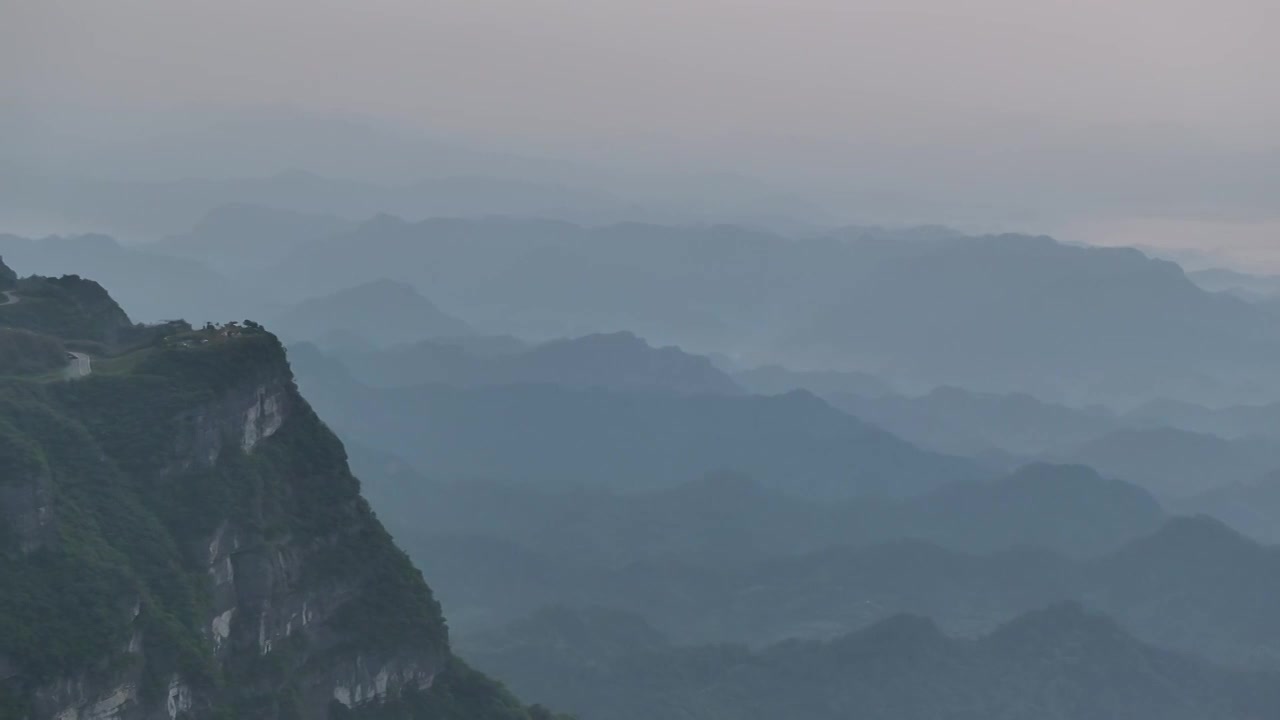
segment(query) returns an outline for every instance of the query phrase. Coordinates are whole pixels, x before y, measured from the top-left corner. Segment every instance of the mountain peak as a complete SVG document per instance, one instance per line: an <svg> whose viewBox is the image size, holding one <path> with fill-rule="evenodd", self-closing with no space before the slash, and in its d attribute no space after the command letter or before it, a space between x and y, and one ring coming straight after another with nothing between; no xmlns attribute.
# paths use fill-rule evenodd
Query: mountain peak
<svg viewBox="0 0 1280 720"><path fill-rule="evenodd" d="M273 318L271 324L282 336L294 341L323 339L337 331L351 333L379 345L390 345L415 342L436 337L453 337L473 335L475 331L467 323L442 311L411 284L397 280L383 278L348 287L330 294L305 300Z"/></svg>
<svg viewBox="0 0 1280 720"><path fill-rule="evenodd" d="M575 339L563 342L576 342L587 344L624 347L629 348L647 348L651 347L646 341L630 331L622 330L613 332L588 334Z"/></svg>
<svg viewBox="0 0 1280 720"><path fill-rule="evenodd" d="M1106 491L1114 494L1124 493L1136 498L1141 498L1153 506L1159 506L1154 497L1138 486L1124 481L1106 477L1090 466L1074 463L1033 462L1020 467L1010 474L996 481L996 484L1012 487L1018 486L1029 489L1055 490L1076 495L1086 491Z"/></svg>
<svg viewBox="0 0 1280 720"><path fill-rule="evenodd" d="M361 233L369 233L375 235L388 232L401 231L412 227L412 223L396 215L384 212L380 212L358 225L357 231Z"/></svg>
<svg viewBox="0 0 1280 720"><path fill-rule="evenodd" d="M1202 547L1235 548L1260 547L1254 542L1245 537L1221 521L1208 515L1174 517L1150 538L1151 542L1156 542L1175 547L1184 547L1191 546Z"/></svg>
<svg viewBox="0 0 1280 720"><path fill-rule="evenodd" d="M1117 641L1132 642L1121 627L1110 617L1088 610L1077 602L1070 601L1057 603L1041 610L1028 613L1002 625L987 638L988 642L1005 646L1020 646L1040 652L1050 652L1052 646L1072 639L1085 637L1110 643Z"/></svg>
<svg viewBox="0 0 1280 720"><path fill-rule="evenodd" d="M510 359L516 381L548 382L557 378L564 384L585 387L595 386L619 389L654 389L686 394L739 394L743 391L727 374L720 370L706 357L687 353L678 347L671 346L656 348L629 330L548 341Z"/></svg>
<svg viewBox="0 0 1280 720"><path fill-rule="evenodd" d="M845 635L832 643L833 647L853 649L878 655L897 656L905 652L909 653L932 649L947 644L949 640L933 619L919 615L907 613L898 613L859 631Z"/></svg>
<svg viewBox="0 0 1280 720"><path fill-rule="evenodd" d="M403 281L386 278L381 278L374 280L368 281L334 293L335 297L347 298L353 296L387 295L397 299L405 299L412 297L418 302L430 302L418 292L412 284Z"/></svg>
<svg viewBox="0 0 1280 720"><path fill-rule="evenodd" d="M1106 559L1106 567L1121 573L1138 566L1150 570L1156 568L1185 568L1184 573L1204 573L1232 572L1242 568L1256 567L1255 562L1264 561L1269 549L1240 534L1217 519L1204 515L1176 517L1168 521L1152 534L1134 541Z"/></svg>

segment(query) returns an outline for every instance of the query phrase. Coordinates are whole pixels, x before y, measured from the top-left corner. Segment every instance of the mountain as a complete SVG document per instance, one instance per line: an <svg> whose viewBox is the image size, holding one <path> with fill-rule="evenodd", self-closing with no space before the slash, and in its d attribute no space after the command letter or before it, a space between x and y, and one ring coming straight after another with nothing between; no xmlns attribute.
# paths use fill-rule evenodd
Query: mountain
<svg viewBox="0 0 1280 720"><path fill-rule="evenodd" d="M832 371L794 371L779 365L767 365L733 372L734 379L752 393L769 395L782 394L796 390L805 390L824 397L846 394L868 397L879 397L893 392L892 385L870 373Z"/></svg>
<svg viewBox="0 0 1280 720"><path fill-rule="evenodd" d="M1046 455L1057 460L1086 464L1107 475L1124 479L1141 486L1162 497L1179 498L1238 483L1251 483L1280 468L1280 449L1273 440L1259 438L1233 440L1168 428L1120 430L1073 447L1051 451Z"/></svg>
<svg viewBox="0 0 1280 720"><path fill-rule="evenodd" d="M70 382L38 375L0 380L0 716L22 720L57 717L141 720L158 717L310 718L395 712L404 717L510 720L550 717L519 705L502 688L453 657L440 608L425 582L372 514L348 468L343 447L298 393L280 343L256 324L193 331L182 322L160 327L133 326L101 287L83 278L28 278L17 283L18 303L0 307L0 327L20 319L23 328L92 352L86 375Z"/></svg>
<svg viewBox="0 0 1280 720"><path fill-rule="evenodd" d="M1054 401L1134 403L1162 396L1227 404L1280 396L1271 368L1280 352L1280 322L1240 299L1201 290L1174 264L1148 258L1135 250L1065 245L1044 237L1019 236L919 238L889 231L851 237L837 233L797 240L739 227L671 227L636 223L591 228L562 222L503 219L406 221L382 216L287 259L268 274L284 293L327 293L361 277L403 276L492 331L530 337L574 336L624 327L655 341L741 357L749 362L869 372L905 388L953 385L985 392L1023 392Z"/></svg>
<svg viewBox="0 0 1280 720"><path fill-rule="evenodd" d="M631 223L591 228L564 222L488 218L481 220L432 219L415 224L384 215L305 254L299 253L271 272L278 282L298 293L327 291L340 285L339 266L358 276L382 276L411 269L413 280L453 307L465 308L478 322L497 331L530 337L563 337L628 328L642 336L687 347L732 350L730 344L776 331L812 294L826 295L832 283L849 281L844 239L800 244L763 232L728 226L678 227Z"/></svg>
<svg viewBox="0 0 1280 720"><path fill-rule="evenodd" d="M463 648L475 637L544 605L591 605L639 614L665 634L686 644L740 643L761 646L792 638L827 639L904 611L927 615L954 632L980 633L1036 605L1073 597L1079 568L1052 553L1021 550L979 557L953 552L928 543L904 541L859 548L833 548L735 566L707 563L707 553L684 560L675 556L611 567L540 551L493 535L399 533L414 558L432 577L443 603L452 609L451 626Z"/></svg>
<svg viewBox="0 0 1280 720"><path fill-rule="evenodd" d="M1140 540L1097 562L1089 571L1090 601L1104 607L1140 637L1155 638L1163 645L1197 653L1222 662L1251 667L1280 667L1280 619L1263 599L1280 590L1280 551L1248 540L1216 520L1201 516L1171 521L1157 533Z"/></svg>
<svg viewBox="0 0 1280 720"><path fill-rule="evenodd" d="M982 390L1017 389L1044 397L1105 398L1143 397L1158 393L1191 397L1230 395L1248 397L1265 383L1256 359L1276 353L1277 324L1243 301L1205 292L1190 282L1176 264L1149 259L1135 250L1062 245L1048 238L1004 235L943 244L930 251L880 264L877 271L848 284L841 296L788 339L810 352L838 358L852 353L871 354L903 371L945 383ZM1057 392L1046 384L1048 372L1063 376Z"/></svg>
<svg viewBox="0 0 1280 720"><path fill-rule="evenodd" d="M1084 468L1032 466L999 480L946 486L920 497L894 502L879 500L817 502L791 497L734 473L716 473L681 486L641 493L623 493L595 488L562 491L473 481L435 482L393 456L348 443L371 505L411 556L429 571L446 605L467 610L453 615L453 627L465 635L516 618L532 605L589 603L640 612L674 637L757 643L798 635L822 637L881 618L887 609L925 613L944 621L950 629L985 629L1036 603L1074 597L1074 566L1045 550L1083 558L1104 555L1158 529L1164 518L1155 502L1138 488L1100 478ZM992 553L973 558L960 553Z"/></svg>
<svg viewBox="0 0 1280 720"><path fill-rule="evenodd" d="M142 248L122 245L113 238L102 235L57 236L35 239L0 234L0 254L14 267L28 273L43 275L73 274L95 278L116 290L117 300L133 316L148 323L184 316L202 322L211 318L242 317L253 314L262 304L257 291L221 276L196 260L167 256Z"/></svg>
<svg viewBox="0 0 1280 720"><path fill-rule="evenodd" d="M1262 301L1280 297L1280 277L1245 273L1222 268L1212 268L1189 272L1188 277L1199 286L1211 292L1221 292L1230 293L1251 301Z"/></svg>
<svg viewBox="0 0 1280 720"><path fill-rule="evenodd" d="M390 280L376 280L345 289L332 294L303 301L279 313L271 321L282 337L292 341L323 339L337 333L348 333L378 345L389 345L436 337L463 336L473 334L474 330L466 323L442 311L410 285Z"/></svg>
<svg viewBox="0 0 1280 720"><path fill-rule="evenodd" d="M290 254L309 244L351 229L353 223L331 215L297 212L242 203L233 203L213 208L201 218L191 230L145 246L148 251L197 260L218 272L229 275L255 271L278 263Z"/></svg>
<svg viewBox="0 0 1280 720"><path fill-rule="evenodd" d="M368 498L412 554L414 538L431 533L480 535L514 542L532 551L576 563L619 567L638 562L678 561L716 567L734 567L841 546L863 546L906 539L929 541L957 551L982 553L1037 547L1080 558L1104 554L1157 529L1166 518L1156 500L1137 487L1101 477L1084 467L1032 465L995 480L949 484L920 496L897 501L874 499L821 503L789 496L740 474L719 471L677 486L637 493L594 488L564 490L472 480L435 482L394 456L353 443L352 462L361 472Z"/></svg>
<svg viewBox="0 0 1280 720"><path fill-rule="evenodd" d="M154 328L135 326L124 311L99 284L76 275L67 275L58 278L34 276L19 279L7 295L8 302L0 306L0 325L14 331L23 330L53 341L68 341L91 351L114 346L128 346L151 337L161 326Z"/></svg>
<svg viewBox="0 0 1280 720"><path fill-rule="evenodd" d="M546 382L581 387L611 387L621 389L658 389L691 394L738 394L742 391L728 376L716 368L704 357L689 354L676 347L655 348L628 331L545 342L518 356L521 368L514 373L513 382Z"/></svg>
<svg viewBox="0 0 1280 720"><path fill-rule="evenodd" d="M611 568L587 564L484 535L404 536L407 548L434 579L446 604L467 609L456 628L461 646L468 649L495 628L529 614L529 608L544 605L597 606L639 614L662 633L685 644L741 643L759 647L792 638L829 639L905 612L930 617L946 631L968 637L983 634L1018 615L1055 602L1072 601L1114 617L1126 631L1146 642L1243 670L1280 671L1280 643L1274 611L1266 600L1274 592L1280 559L1275 549L1262 547L1205 518L1173 519L1159 530L1099 557L1073 560L1048 552L1024 549L977 555L955 552L931 543L904 540L858 548L835 547L736 566L701 563L699 557L644 561Z"/></svg>
<svg viewBox="0 0 1280 720"><path fill-rule="evenodd" d="M1236 530L1260 542L1268 544L1280 544L1280 472L1273 472L1263 478L1254 482L1230 484L1183 500L1174 506L1179 512L1191 514L1203 514L1216 518Z"/></svg>
<svg viewBox="0 0 1280 720"><path fill-rule="evenodd" d="M432 385L378 389L361 385L310 350L295 355L301 385L341 435L361 445L399 455L430 477L445 480L480 478L552 488L589 487L635 490L672 486L720 469L742 471L775 488L799 496L832 498L877 495L889 497L911 496L952 480L981 477L981 471L967 460L923 451L885 432L839 412L808 393L794 393L778 397L637 393L543 385L514 385L461 388Z"/></svg>
<svg viewBox="0 0 1280 720"><path fill-rule="evenodd" d="M1159 400L1141 405L1124 414L1123 420L1126 425L1142 429L1153 429L1167 427L1234 440L1243 438L1263 436L1275 436L1280 425L1280 403L1251 404L1212 408L1189 403L1166 400Z"/></svg>
<svg viewBox="0 0 1280 720"><path fill-rule="evenodd" d="M475 341L443 339L361 353L340 354L342 360L362 382L383 387L407 386L435 383L464 387L494 385L543 383L578 388L598 387L626 391L650 391L686 394L742 394L741 388L707 359L673 347L655 348L628 331L554 340L527 348L491 341L484 348Z"/></svg>
<svg viewBox="0 0 1280 720"><path fill-rule="evenodd" d="M521 339L508 335L468 335L448 338L438 338L434 342L459 348L473 357L481 359L508 355L515 355L529 348L531 344Z"/></svg>
<svg viewBox="0 0 1280 720"><path fill-rule="evenodd" d="M931 617L949 632L974 636L1041 605L1070 599L1117 617L1127 630L1145 641L1239 667L1280 669L1280 639L1267 598L1280 575L1280 555L1206 518L1165 520L1150 495L1079 467L1031 466L1000 480L948 486L918 498L897 502L812 503L781 495L737 476L717 475L680 488L628 495L588 489L558 492L490 484L431 482L403 461L358 447L352 452L375 508L416 562L427 570L448 607L466 608L453 616L464 643L541 605L597 606L640 614L665 634L687 643L773 643L789 637L829 638L905 611Z"/></svg>
<svg viewBox="0 0 1280 720"><path fill-rule="evenodd" d="M1165 518L1161 507L1147 491L1126 482L1101 476L1089 467L1031 464L995 481L951 484L911 502L906 509L907 517L899 523L904 536L923 538L972 552L985 552L1021 546L1046 548L1081 556L1095 555L1114 549L1129 540L1156 530Z"/></svg>
<svg viewBox="0 0 1280 720"><path fill-rule="evenodd" d="M950 639L927 619L904 614L827 642L786 642L755 652L736 647L663 647L632 618L566 611L546 612L487 637L467 652L480 666L504 673L520 691L601 720L678 717L691 719L803 717L818 720L855 717L875 720L1025 718L1057 718L1068 720L1246 719L1272 716L1280 711L1277 677L1233 672L1140 643L1106 618L1067 603L1027 614L976 640Z"/></svg>
<svg viewBox="0 0 1280 720"><path fill-rule="evenodd" d="M1121 428L1123 424L1109 411L1099 407L1081 409L1045 402L1026 394L1001 394L979 393L952 387L942 387L920 396L905 396L885 393L870 397L864 394L834 393L823 396L836 407L889 430L922 446L944 452L975 455L994 451L1032 457L1050 448L1080 443Z"/></svg>

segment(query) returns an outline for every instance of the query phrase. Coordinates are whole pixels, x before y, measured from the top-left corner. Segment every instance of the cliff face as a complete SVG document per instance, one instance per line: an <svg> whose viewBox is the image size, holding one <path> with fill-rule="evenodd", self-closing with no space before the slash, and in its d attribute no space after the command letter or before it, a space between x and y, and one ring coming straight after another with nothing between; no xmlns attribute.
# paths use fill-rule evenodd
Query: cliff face
<svg viewBox="0 0 1280 720"><path fill-rule="evenodd" d="M241 452L251 454L259 443L270 438L281 428L297 404L297 394L291 386L291 378L276 368L264 368L237 382L209 401L195 406L175 417L176 435L175 471L214 467L225 452Z"/></svg>
<svg viewBox="0 0 1280 720"><path fill-rule="evenodd" d="M315 718L393 712L396 718L524 718L548 716L519 706L500 686L468 670L450 655L446 626L430 590L363 501L341 445L298 393L281 345L257 326L232 332L178 328L176 334L115 357L95 358L93 375L76 381L0 380L0 718L31 720L176 720L180 718Z"/></svg>

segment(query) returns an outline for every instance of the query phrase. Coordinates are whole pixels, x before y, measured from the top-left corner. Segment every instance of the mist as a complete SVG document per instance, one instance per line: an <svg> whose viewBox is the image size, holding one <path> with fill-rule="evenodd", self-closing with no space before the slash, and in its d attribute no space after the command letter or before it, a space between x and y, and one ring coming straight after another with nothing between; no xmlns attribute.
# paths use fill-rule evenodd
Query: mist
<svg viewBox="0 0 1280 720"><path fill-rule="evenodd" d="M0 10L0 720L845 720L1254 720L1280 714L1280 495L1280 53L1272 39L1280 5L1252 0L754 2L291 0L197 2L6 2Z"/></svg>
<svg viewBox="0 0 1280 720"><path fill-rule="evenodd" d="M1220 234L1211 250L1238 267L1276 262L1264 249L1274 232L1279 157L1273 130L1280 118L1279 65L1264 30L1277 20L1272 3L1024 3L989 0L959 9L945 2L877 3L662 3L374 2L355 13L342 3L272 2L179 7L147 2L21 4L8 11L0 89L6 99L6 183L26 186L28 174L147 180L261 177L292 169L391 185L460 174L548 182L606 192L624 209L610 216L718 222L948 224L970 231L1051 231L1076 241L1116 244L1134 224L1173 229L1149 244L1185 249ZM48 212L28 209L33 230L80 229L54 201Z"/></svg>

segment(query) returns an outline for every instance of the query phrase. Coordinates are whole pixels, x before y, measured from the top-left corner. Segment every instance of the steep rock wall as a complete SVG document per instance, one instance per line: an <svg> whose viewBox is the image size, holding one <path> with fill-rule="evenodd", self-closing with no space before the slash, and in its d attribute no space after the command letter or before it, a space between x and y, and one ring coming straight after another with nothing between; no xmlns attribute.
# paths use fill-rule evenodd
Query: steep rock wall
<svg viewBox="0 0 1280 720"><path fill-rule="evenodd" d="M42 437L47 452L68 452L57 445L77 443L73 454L88 458L86 477L95 474L92 458L100 458L101 482L118 494L108 497L70 495L60 508L58 478L43 472L0 483L0 513L19 538L20 552L57 554L72 534L103 531L96 540L128 564L119 582L136 588L104 603L112 650L71 672L37 673L24 666L24 657L0 656L0 709L4 708L6 686L25 720L176 720L181 717L322 718L336 705L357 709L429 689L449 659L447 632L438 608L422 580L372 515L348 469L342 447L297 392L281 348L272 336L264 334L210 349L166 351L138 371L140 379L94 378L55 389L50 404L85 431ZM145 527L149 535L133 546L104 529L117 522ZM200 370L224 362L233 369L213 377ZM181 583L155 571L164 562L170 562ZM95 513L133 515L77 524ZM170 553L159 559L148 557L153 545Z"/></svg>

